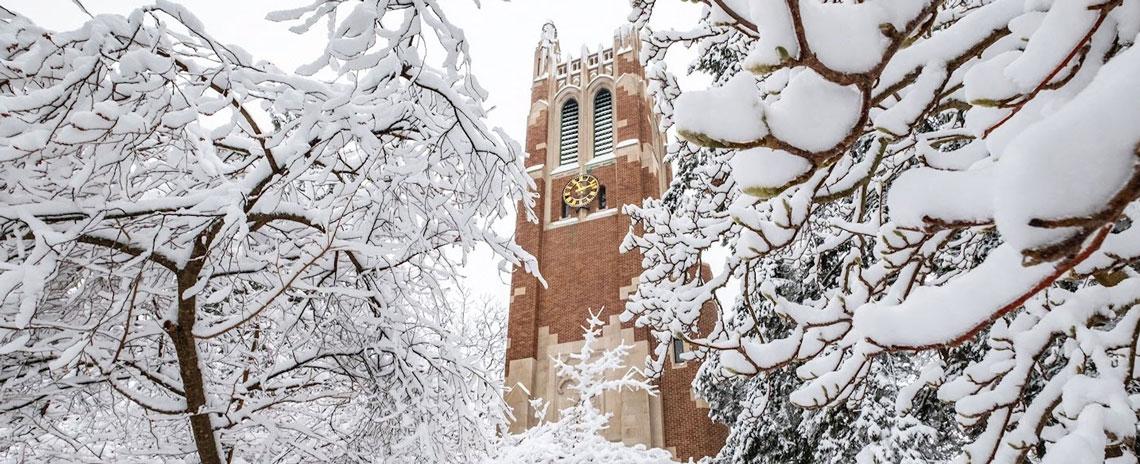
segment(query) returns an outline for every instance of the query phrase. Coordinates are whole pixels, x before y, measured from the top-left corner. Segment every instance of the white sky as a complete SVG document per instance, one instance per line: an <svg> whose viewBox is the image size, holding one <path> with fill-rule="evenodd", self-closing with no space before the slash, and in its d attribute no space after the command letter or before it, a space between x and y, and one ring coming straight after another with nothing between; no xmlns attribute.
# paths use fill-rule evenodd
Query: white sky
<svg viewBox="0 0 1140 464"><path fill-rule="evenodd" d="M629 10L628 0L481 0L479 6L472 0L442 0L441 4L451 20L464 29L468 39L473 72L489 93L490 124L502 127L521 144L525 137L525 122L529 105L533 52L544 22L555 21L563 53L577 55L584 44L592 50L612 43L613 32L625 23ZM208 32L221 41L240 46L257 59L269 60L284 69L293 69L317 57L324 44L323 27L317 25L310 34L300 36L287 31L289 24L271 22L264 19L267 12L307 4L312 0L180 0L182 4L201 19ZM43 27L57 30L72 29L82 24L86 17L73 0L8 0L5 6L31 18ZM508 298L509 275L499 272L488 252L473 255L465 269L465 280L477 293L485 293L504 304ZM661 0L654 18L654 26L683 28L694 23L701 8L681 0ZM127 14L136 7L152 4L154 0L82 0L83 5L93 14ZM688 56L670 55L670 69L681 70L688 64Z"/></svg>

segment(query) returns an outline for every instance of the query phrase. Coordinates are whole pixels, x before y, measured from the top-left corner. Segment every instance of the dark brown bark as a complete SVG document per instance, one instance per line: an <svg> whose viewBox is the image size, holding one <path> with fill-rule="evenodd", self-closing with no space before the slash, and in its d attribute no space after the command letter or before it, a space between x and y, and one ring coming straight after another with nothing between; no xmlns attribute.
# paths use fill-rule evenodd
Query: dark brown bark
<svg viewBox="0 0 1140 464"><path fill-rule="evenodd" d="M196 297L182 298L183 293L193 285L197 278L196 270L189 271L183 270L178 277L179 297L177 321L166 323L165 329L173 341L176 353L188 411L191 415L190 422L193 438L202 464L223 464L209 415L202 410L206 404L206 393L193 328L196 317Z"/></svg>

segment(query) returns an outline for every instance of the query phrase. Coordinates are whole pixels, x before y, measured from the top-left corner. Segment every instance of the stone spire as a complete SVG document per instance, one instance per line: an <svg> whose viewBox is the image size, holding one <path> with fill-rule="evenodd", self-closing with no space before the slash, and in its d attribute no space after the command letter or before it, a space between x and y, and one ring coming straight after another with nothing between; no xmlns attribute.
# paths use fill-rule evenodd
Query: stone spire
<svg viewBox="0 0 1140 464"><path fill-rule="evenodd" d="M535 62L534 76L537 78L543 76L549 76L553 75L554 68L560 60L561 51L557 35L557 29L552 21L548 21L543 26L539 42L535 50Z"/></svg>
<svg viewBox="0 0 1140 464"><path fill-rule="evenodd" d="M547 21L543 26L539 45L540 49L547 51L556 55L560 52L560 49L558 40L557 29L552 21Z"/></svg>

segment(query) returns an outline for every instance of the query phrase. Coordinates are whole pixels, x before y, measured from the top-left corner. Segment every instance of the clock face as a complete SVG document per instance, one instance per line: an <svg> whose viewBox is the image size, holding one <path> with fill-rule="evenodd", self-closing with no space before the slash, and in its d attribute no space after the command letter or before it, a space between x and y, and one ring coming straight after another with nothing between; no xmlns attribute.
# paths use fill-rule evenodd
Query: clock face
<svg viewBox="0 0 1140 464"><path fill-rule="evenodd" d="M562 195L564 203L571 207L579 208L585 206L595 199L598 193L600 185L598 179L591 175L585 174L574 177L565 185Z"/></svg>

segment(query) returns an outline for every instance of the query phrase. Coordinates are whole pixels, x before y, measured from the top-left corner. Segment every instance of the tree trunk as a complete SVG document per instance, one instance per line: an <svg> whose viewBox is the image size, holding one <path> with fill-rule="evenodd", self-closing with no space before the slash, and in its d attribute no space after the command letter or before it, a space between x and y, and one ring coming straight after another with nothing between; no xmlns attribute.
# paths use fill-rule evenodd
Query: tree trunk
<svg viewBox="0 0 1140 464"><path fill-rule="evenodd" d="M168 322L166 329L172 339L175 348L188 411L191 413L190 422L192 432L201 464L223 464L209 415L201 410L206 404L206 393L193 329L196 318L196 297L180 298L184 291L192 286L198 273L185 271L178 277L179 285L178 321L172 323Z"/></svg>

